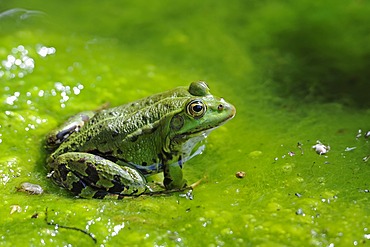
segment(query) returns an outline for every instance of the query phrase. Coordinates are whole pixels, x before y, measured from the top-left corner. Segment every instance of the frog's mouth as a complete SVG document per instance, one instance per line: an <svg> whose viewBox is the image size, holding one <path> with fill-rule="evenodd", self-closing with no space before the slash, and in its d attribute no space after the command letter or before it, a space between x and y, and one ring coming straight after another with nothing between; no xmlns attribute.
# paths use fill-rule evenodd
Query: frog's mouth
<svg viewBox="0 0 370 247"><path fill-rule="evenodd" d="M198 135L206 135L206 136L211 132L219 127L221 125L218 125L218 126L206 128L201 129L186 133L183 135L190 137Z"/></svg>
<svg viewBox="0 0 370 247"><path fill-rule="evenodd" d="M188 136L199 135L203 133L206 133L207 135L212 131L223 125L234 117L236 112L234 107L232 107L231 112L228 116L215 124L210 124L198 129L196 128L191 131L185 133L182 135Z"/></svg>

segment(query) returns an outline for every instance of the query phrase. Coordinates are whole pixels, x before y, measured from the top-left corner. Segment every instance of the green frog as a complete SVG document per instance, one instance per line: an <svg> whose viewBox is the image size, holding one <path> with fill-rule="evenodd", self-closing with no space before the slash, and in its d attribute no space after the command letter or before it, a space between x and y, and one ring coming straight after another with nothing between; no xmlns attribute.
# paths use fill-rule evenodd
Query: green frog
<svg viewBox="0 0 370 247"><path fill-rule="evenodd" d="M235 107L221 98L216 97L211 94L208 86L204 81L192 82L189 87L180 87L113 108L82 112L72 117L64 124L47 135L47 148L52 151L47 161L49 176L59 185L69 190L79 197L90 198L104 198L108 196L115 196L119 198L139 195L148 192L147 177L157 173L163 173L163 184L166 190L172 190L181 189L187 186L182 173L183 164L192 157L202 152L204 146L199 144L211 131L233 118L236 112Z"/></svg>

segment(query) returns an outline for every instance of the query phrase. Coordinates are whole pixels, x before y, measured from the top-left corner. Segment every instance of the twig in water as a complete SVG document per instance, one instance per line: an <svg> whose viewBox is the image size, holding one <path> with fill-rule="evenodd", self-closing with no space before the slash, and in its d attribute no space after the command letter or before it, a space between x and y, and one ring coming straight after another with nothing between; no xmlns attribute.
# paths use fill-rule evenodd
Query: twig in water
<svg viewBox="0 0 370 247"><path fill-rule="evenodd" d="M50 222L48 220L48 208L46 208L45 213L45 222L49 225L55 226L59 228L69 229L72 230L79 231L87 235L93 240L95 244L97 243L97 239L95 238L94 234L88 232L82 229L76 227L72 227L60 225L56 223Z"/></svg>

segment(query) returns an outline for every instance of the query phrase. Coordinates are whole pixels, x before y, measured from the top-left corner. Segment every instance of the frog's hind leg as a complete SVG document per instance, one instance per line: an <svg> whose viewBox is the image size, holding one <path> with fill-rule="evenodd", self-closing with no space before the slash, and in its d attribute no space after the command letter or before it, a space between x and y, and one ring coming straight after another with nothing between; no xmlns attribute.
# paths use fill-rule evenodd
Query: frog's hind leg
<svg viewBox="0 0 370 247"><path fill-rule="evenodd" d="M71 117L63 124L54 130L49 133L46 138L46 145L48 149L53 150L55 149L64 141L74 132L78 132L83 125L87 122L95 115L95 111L85 111Z"/></svg>
<svg viewBox="0 0 370 247"><path fill-rule="evenodd" d="M52 171L50 176L60 185L66 188L79 196L86 198L100 198L111 197L122 198L125 196L139 195L145 192L147 188L145 177L138 171L131 167L118 165L111 161L96 155L87 153L71 152L58 156L51 164Z"/></svg>

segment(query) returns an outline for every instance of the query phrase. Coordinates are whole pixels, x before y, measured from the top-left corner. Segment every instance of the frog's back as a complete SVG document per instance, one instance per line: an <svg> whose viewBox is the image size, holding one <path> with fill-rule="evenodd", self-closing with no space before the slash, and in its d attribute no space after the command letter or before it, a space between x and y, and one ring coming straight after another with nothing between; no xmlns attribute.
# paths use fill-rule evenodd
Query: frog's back
<svg viewBox="0 0 370 247"><path fill-rule="evenodd" d="M115 151L120 151L118 147L124 143L129 143L136 140L140 136L147 134L153 134L163 123L160 121L165 121L167 115L172 115L182 110L185 102L191 96L186 87L178 87L178 88L158 94L153 95L127 104L97 112L79 131L72 134L56 151L54 155L58 155L66 152L77 151L105 153ZM112 154L114 157L118 154Z"/></svg>

